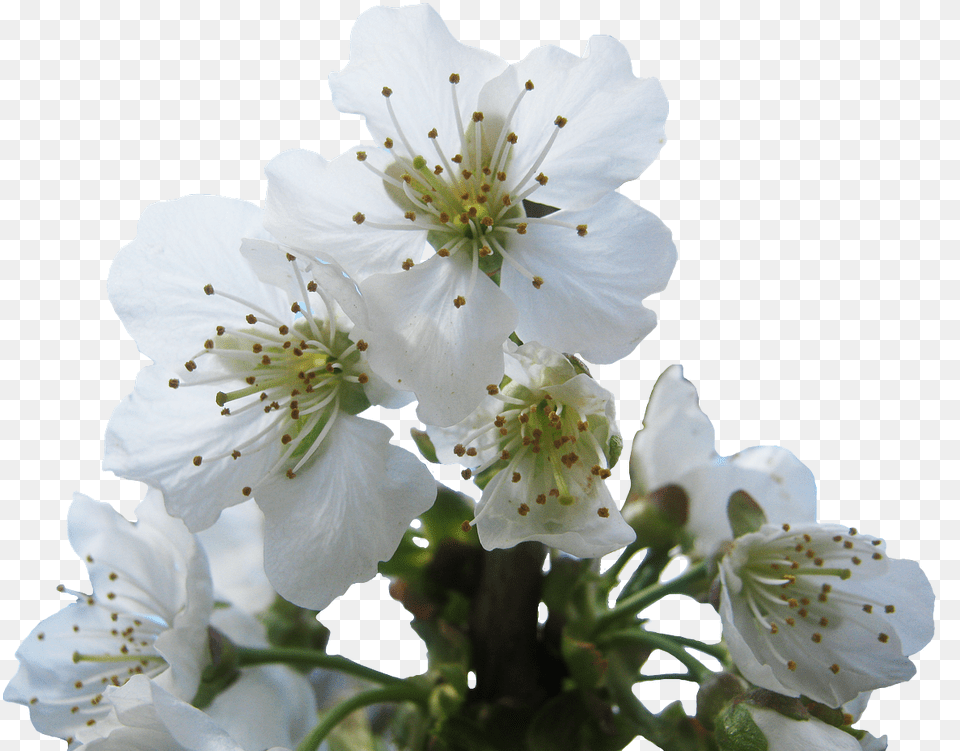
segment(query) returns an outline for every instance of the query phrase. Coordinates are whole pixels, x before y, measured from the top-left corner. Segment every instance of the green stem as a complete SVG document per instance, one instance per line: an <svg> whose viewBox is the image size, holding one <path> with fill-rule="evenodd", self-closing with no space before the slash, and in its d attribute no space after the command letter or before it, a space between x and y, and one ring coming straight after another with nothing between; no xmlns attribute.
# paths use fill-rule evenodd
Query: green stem
<svg viewBox="0 0 960 751"><path fill-rule="evenodd" d="M597 620L597 628L602 628L625 616L635 615L669 594L682 593L688 585L703 577L707 570L707 562L703 561L692 566L681 575L667 582L654 584L628 597L606 612L601 614Z"/></svg>
<svg viewBox="0 0 960 751"><path fill-rule="evenodd" d="M616 585L617 579L624 566L644 547L635 543L630 543L624 550L612 566L604 574L610 588Z"/></svg>
<svg viewBox="0 0 960 751"><path fill-rule="evenodd" d="M314 729L297 747L296 751L316 751L327 736L338 724L355 711L364 707L385 702L412 701L422 703L426 700L423 691L406 683L359 693L338 705L325 714L319 723Z"/></svg>
<svg viewBox="0 0 960 751"><path fill-rule="evenodd" d="M622 641L634 642L658 649L674 657L685 666L696 681L700 683L714 673L694 657L688 653L677 637L640 630L633 631L622 631L604 635L598 642L601 645L613 642Z"/></svg>
<svg viewBox="0 0 960 751"><path fill-rule="evenodd" d="M646 675L642 674L635 677L636 683L660 680L684 680L694 682L699 682L697 677L688 672L686 673L674 673L664 674Z"/></svg>
<svg viewBox="0 0 960 751"><path fill-rule="evenodd" d="M278 663L298 667L318 667L333 670L375 683L388 686L393 686L400 683L402 679L375 670L338 655L329 655L315 650L294 648L259 648L236 647L239 667Z"/></svg>
<svg viewBox="0 0 960 751"><path fill-rule="evenodd" d="M671 560L669 550L650 548L646 553L642 562L623 588L617 597L617 602L624 600L656 582L663 571Z"/></svg>

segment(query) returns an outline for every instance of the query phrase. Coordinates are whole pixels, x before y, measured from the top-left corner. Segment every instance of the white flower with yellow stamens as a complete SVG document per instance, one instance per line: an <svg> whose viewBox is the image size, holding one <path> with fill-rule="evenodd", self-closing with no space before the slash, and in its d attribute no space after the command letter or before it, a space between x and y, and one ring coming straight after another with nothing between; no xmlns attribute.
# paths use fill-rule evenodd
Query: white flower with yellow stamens
<svg viewBox="0 0 960 751"><path fill-rule="evenodd" d="M212 587L206 556L182 522L166 515L160 494L152 489L137 509L138 522L132 525L108 505L77 494L68 513L68 533L72 547L85 561L92 586L92 595L76 593L77 601L39 623L16 652L21 666L4 691L4 700L28 705L33 724L40 732L67 740L70 746L101 734L115 723L108 704L103 702L106 687L124 685L132 676L143 675L184 701L191 701L198 688L201 671L208 661L208 628L213 607Z"/></svg>
<svg viewBox="0 0 960 751"><path fill-rule="evenodd" d="M321 610L352 584L374 576L378 562L391 557L410 521L431 506L437 490L429 472L412 454L390 444L392 432L382 424L356 416L372 404L401 404L404 395L387 387L368 365L365 340L352 338L352 323L365 316L356 288L334 266L308 268L276 246L262 228L260 211L252 204L217 197L195 196L152 206L142 216L136 240L119 253L109 279L110 297L123 323L155 365L140 372L134 392L115 410L106 433L105 467L122 476L149 482L164 491L168 510L195 532L211 526L223 509L253 497L265 514L265 570L277 593L300 605ZM350 309L353 322L341 314L338 302Z"/></svg>
<svg viewBox="0 0 960 751"><path fill-rule="evenodd" d="M909 680L916 671L908 657L926 645L934 634L933 610L934 592L917 562L888 558L883 541L838 525L805 523L764 526L731 542L720 561L720 612L725 642L738 669L752 684L789 696L803 695L833 708L854 700L863 692Z"/></svg>
<svg viewBox="0 0 960 751"><path fill-rule="evenodd" d="M371 361L389 382L417 393L420 419L431 425L449 425L463 419L482 399L485 385L502 377L501 344L515 328L519 337L606 364L627 355L655 325L655 314L643 306L643 298L665 287L677 258L669 231L657 218L614 191L621 183L636 177L655 159L663 143L667 101L656 79L635 79L627 50L611 37L593 36L582 59L555 47L541 47L516 65L456 41L432 7L422 5L399 8L374 7L359 17L351 37L351 62L330 80L334 103L341 111L359 113L383 148L356 150L330 163L310 152L291 150L269 164L265 226L286 245L336 259L358 282L377 325L371 333Z"/></svg>
<svg viewBox="0 0 960 751"><path fill-rule="evenodd" d="M495 472L487 481L474 520L482 545L487 549L512 547L526 540L536 540L580 557L599 557L634 541L635 533L624 521L604 482L620 451L620 438L614 415L614 397L587 374L578 371L565 356L534 343L526 343L506 358L506 373L510 380L502 390L490 384L488 396L471 416L452 428L430 430L442 460L465 463L464 478Z"/></svg>

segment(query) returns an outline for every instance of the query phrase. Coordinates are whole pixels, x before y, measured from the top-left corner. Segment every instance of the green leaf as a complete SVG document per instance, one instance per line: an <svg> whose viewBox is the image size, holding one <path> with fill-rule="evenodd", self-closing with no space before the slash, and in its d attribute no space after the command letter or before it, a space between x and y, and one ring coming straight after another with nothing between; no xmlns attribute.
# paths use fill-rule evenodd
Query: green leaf
<svg viewBox="0 0 960 751"><path fill-rule="evenodd" d="M769 751L769 745L766 737L754 721L746 707L742 704L736 704L723 712L718 718L715 739L721 751Z"/></svg>
<svg viewBox="0 0 960 751"><path fill-rule="evenodd" d="M766 516L761 506L746 491L740 490L732 494L729 499L727 509L727 514L734 536L738 538L757 531L767 522Z"/></svg>

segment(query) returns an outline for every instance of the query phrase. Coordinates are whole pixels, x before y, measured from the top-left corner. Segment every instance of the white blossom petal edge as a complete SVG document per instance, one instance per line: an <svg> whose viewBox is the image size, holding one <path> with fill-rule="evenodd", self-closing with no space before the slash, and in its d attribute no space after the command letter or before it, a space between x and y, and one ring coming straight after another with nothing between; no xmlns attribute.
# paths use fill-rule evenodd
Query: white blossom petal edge
<svg viewBox="0 0 960 751"><path fill-rule="evenodd" d="M784 716L772 709L763 708L744 703L743 705L749 713L752 719L767 741L769 751L862 751L860 744L854 737L813 717L805 720L795 720Z"/></svg>
<svg viewBox="0 0 960 751"><path fill-rule="evenodd" d="M752 447L730 457L721 457L716 451L714 429L707 416L700 410L696 388L685 379L681 365L672 365L661 374L650 396L641 431L635 436L630 457L631 494L647 495L666 486L677 486L685 493L688 503L687 529L694 537L694 554L703 557L711 556L722 543L734 538L726 512L730 495L743 490L761 506L768 522L776 524L816 521L816 485L812 472L788 450L774 446Z"/></svg>
<svg viewBox="0 0 960 751"><path fill-rule="evenodd" d="M759 531L737 538L720 561L720 612L724 637L733 660L742 674L755 685L789 696L803 695L833 708L856 699L859 693L909 680L916 671L908 656L923 648L934 635L934 593L927 578L916 562L888 558L883 541L860 533L855 529L830 524L764 525Z"/></svg>
<svg viewBox="0 0 960 751"><path fill-rule="evenodd" d="M121 688L109 688L105 694L106 703L115 710L119 725L102 737L91 741L83 746L84 751L260 751L251 746L241 744L213 721L210 717L140 676L136 676ZM289 751L281 747L275 747L269 751Z"/></svg>
<svg viewBox="0 0 960 751"><path fill-rule="evenodd" d="M132 524L109 506L77 493L68 513L68 533L72 547L85 561L92 586L92 595L74 593L78 600L38 624L16 652L21 666L4 691L4 700L28 705L34 726L41 732L76 743L112 724L109 706L102 703L105 687L125 684L133 675L145 675L181 699L191 701L199 685L200 673L208 661L208 627L213 606L212 587L206 556L181 521L167 516L159 492L151 489L137 509L138 523Z"/></svg>

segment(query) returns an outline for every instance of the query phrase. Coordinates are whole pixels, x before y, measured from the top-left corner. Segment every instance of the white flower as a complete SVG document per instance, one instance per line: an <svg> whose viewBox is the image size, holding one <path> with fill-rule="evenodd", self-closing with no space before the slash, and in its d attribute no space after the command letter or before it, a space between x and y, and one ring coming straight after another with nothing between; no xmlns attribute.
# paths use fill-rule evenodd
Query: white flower
<svg viewBox="0 0 960 751"><path fill-rule="evenodd" d="M663 372L652 391L643 422L644 428L635 436L630 457L631 494L647 495L666 486L677 486L685 492L688 503L687 530L695 536L694 549L696 555L708 557L725 541L732 539L734 535L727 517L727 508L731 495L742 490L760 504L770 524L816 521L816 485L812 472L790 452L777 446L753 447L727 458L721 458L715 449L714 429L709 419L699 408L696 388L684 378L681 365L672 365Z"/></svg>
<svg viewBox="0 0 960 751"><path fill-rule="evenodd" d="M72 547L86 561L93 595L77 594L77 601L39 623L16 652L21 666L5 690L4 699L29 706L32 722L40 732L60 737L72 744L113 725L108 705L102 703L106 687L123 685L134 675L147 676L179 698L191 701L199 685L200 673L208 661L208 626L213 605L210 576L204 554L181 522L166 515L158 493L150 490L137 510L138 521L134 526L109 506L77 494L68 514L68 533Z"/></svg>
<svg viewBox="0 0 960 751"><path fill-rule="evenodd" d="M371 361L389 382L417 392L420 418L430 425L449 425L463 418L480 402L486 384L501 382L500 346L514 328L519 337L606 364L627 355L655 325L655 314L642 305L643 298L665 287L677 257L668 229L655 217L613 191L625 181L635 178L655 159L663 143L667 101L656 79L635 79L627 50L611 37L593 36L582 59L553 46L541 47L516 65L456 41L434 9L424 4L400 8L374 7L360 16L352 32L350 65L331 78L333 102L342 111L362 114L382 149L355 150L330 163L310 152L292 150L269 164L265 226L285 244L315 254L333 256L357 281L379 324L371 336Z"/></svg>
<svg viewBox="0 0 960 751"><path fill-rule="evenodd" d="M164 690L155 683L137 675L121 688L108 689L105 693L105 701L115 712L118 725L100 737L85 744L83 751L260 751L263 747L239 742L207 715ZM271 751L288 751L278 745Z"/></svg>
<svg viewBox="0 0 960 751"><path fill-rule="evenodd" d="M737 538L720 561L720 612L724 637L732 658L740 672L755 685L789 696L803 695L833 708L854 700L863 692L909 680L916 671L907 656L918 651L932 639L934 594L928 580L916 562L888 558L883 541L838 525L806 523L763 526L760 531Z"/></svg>
<svg viewBox="0 0 960 751"><path fill-rule="evenodd" d="M506 358L506 373L511 380L502 391L494 388L473 414L453 428L432 430L442 460L466 463L465 478L488 470L497 472L486 484L474 519L482 545L487 549L512 547L525 540L536 540L580 557L599 557L634 541L636 533L625 523L603 480L610 476L609 465L613 454L619 452L619 436L614 415L614 397L585 373L578 373L567 357L534 343L527 343Z"/></svg>
<svg viewBox="0 0 960 751"><path fill-rule="evenodd" d="M802 720L798 720L787 717L774 710L743 703L737 706L744 708L768 744L767 751L862 751L860 744L853 736L818 719L812 717Z"/></svg>
<svg viewBox="0 0 960 751"><path fill-rule="evenodd" d="M392 556L411 519L431 506L437 491L428 470L411 454L389 443L392 432L383 425L355 416L372 403L394 404L397 396L368 367L365 341L352 339L350 321L338 314L334 300L292 256L285 257L262 229L260 211L251 204L217 197L195 196L150 207L140 220L137 239L118 254L108 281L112 303L141 350L157 363L140 372L134 392L116 410L107 428L104 466L122 476L144 481L163 490L169 510L196 532L213 524L222 510L254 496L266 518L265 569L278 593L302 606L320 610L354 583L374 576L378 562ZM353 311L361 304L355 288L332 266L313 271Z"/></svg>

